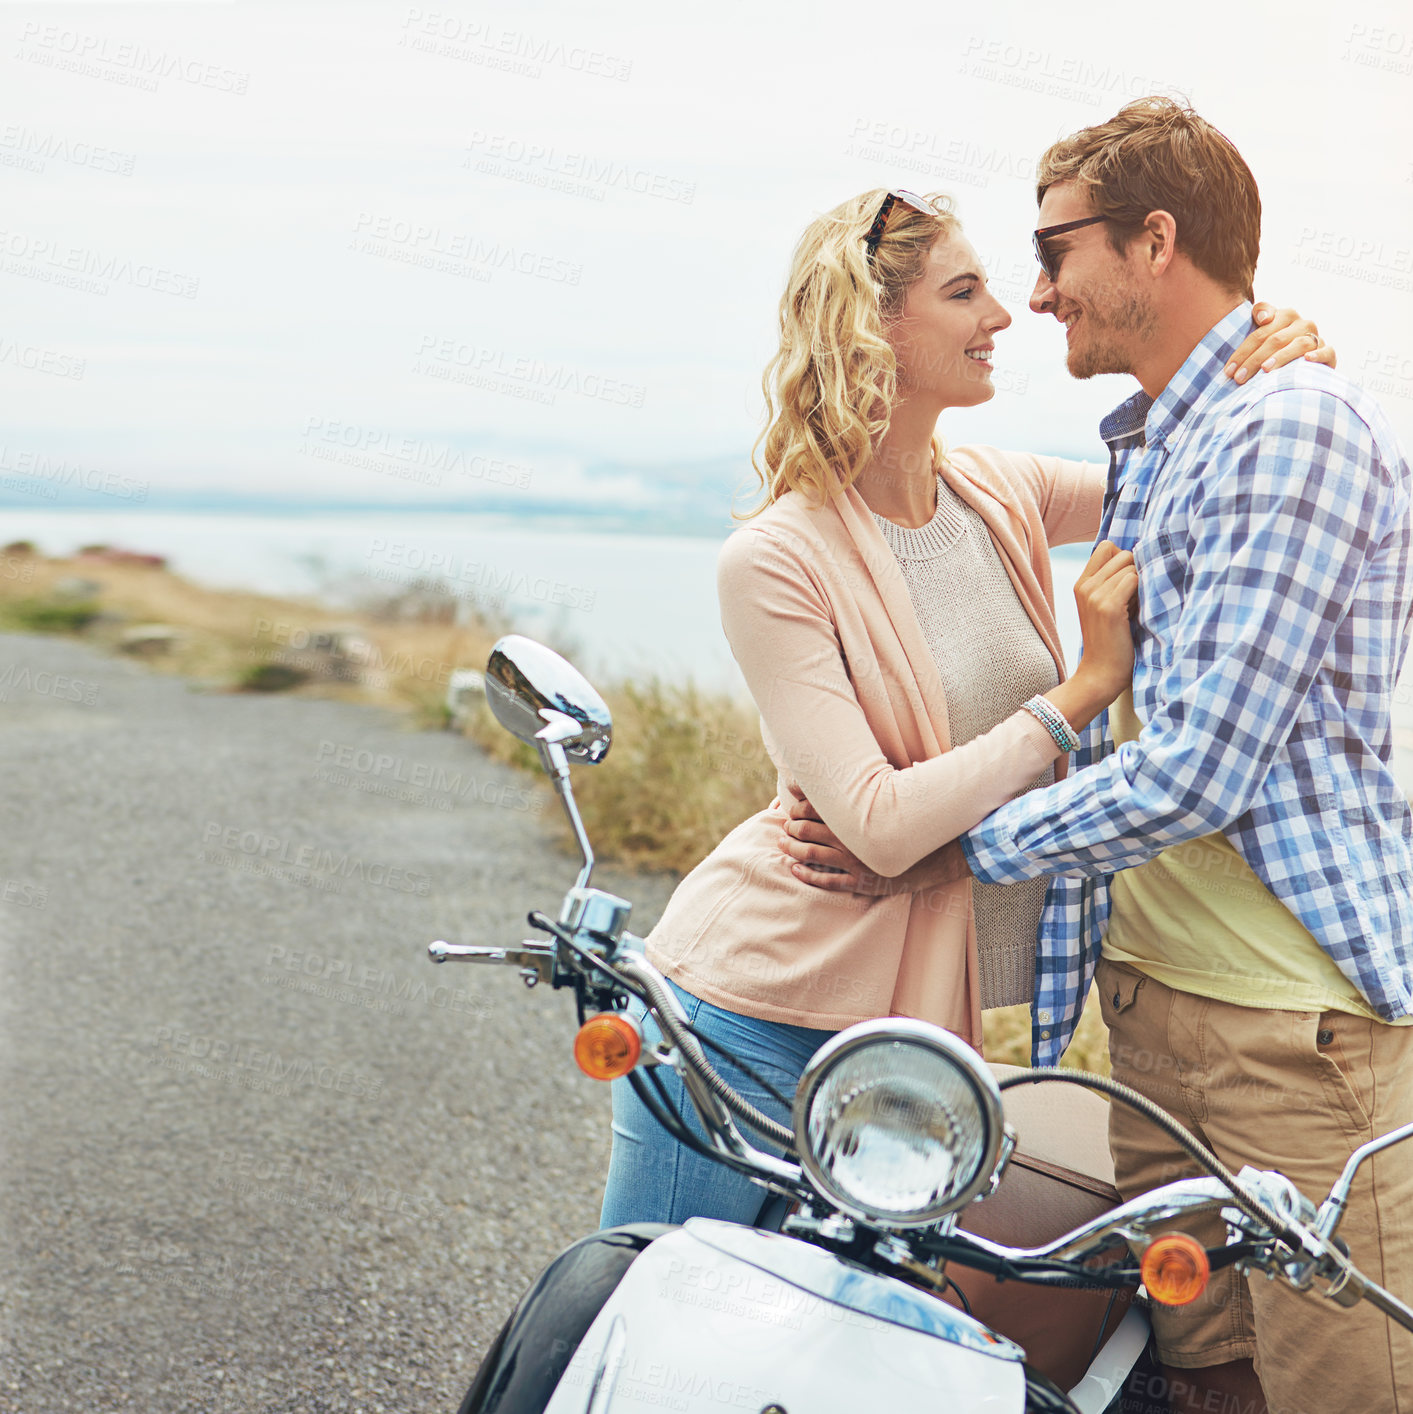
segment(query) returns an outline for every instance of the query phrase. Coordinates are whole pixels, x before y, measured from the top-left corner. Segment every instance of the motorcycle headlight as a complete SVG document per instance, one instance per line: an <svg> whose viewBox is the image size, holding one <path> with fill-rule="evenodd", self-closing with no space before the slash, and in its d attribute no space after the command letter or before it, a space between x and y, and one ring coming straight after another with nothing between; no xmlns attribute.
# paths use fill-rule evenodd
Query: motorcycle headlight
<svg viewBox="0 0 1413 1414"><path fill-rule="evenodd" d="M939 1027L905 1018L886 1018L853 1025L825 1043L806 1066L794 1100L794 1121L802 1166L821 1192L848 1214L887 1226L906 1227L927 1225L963 1207L983 1190L996 1166L1004 1134L1000 1094L991 1072L973 1049Z"/></svg>

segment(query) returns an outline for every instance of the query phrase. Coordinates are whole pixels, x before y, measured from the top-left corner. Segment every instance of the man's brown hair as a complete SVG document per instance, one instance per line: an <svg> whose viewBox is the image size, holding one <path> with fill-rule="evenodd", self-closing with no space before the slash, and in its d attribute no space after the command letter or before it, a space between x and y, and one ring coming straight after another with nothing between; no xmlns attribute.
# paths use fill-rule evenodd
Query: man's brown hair
<svg viewBox="0 0 1413 1414"><path fill-rule="evenodd" d="M1053 144L1042 156L1037 173L1037 201L1055 184L1072 181L1089 192L1095 214L1107 217L1110 244L1120 253L1153 210L1167 210L1177 222L1177 249L1218 284L1253 298L1252 280L1259 251L1261 205L1254 175L1229 139L1185 104L1160 96L1147 96L1126 105L1110 120L1081 130Z"/></svg>

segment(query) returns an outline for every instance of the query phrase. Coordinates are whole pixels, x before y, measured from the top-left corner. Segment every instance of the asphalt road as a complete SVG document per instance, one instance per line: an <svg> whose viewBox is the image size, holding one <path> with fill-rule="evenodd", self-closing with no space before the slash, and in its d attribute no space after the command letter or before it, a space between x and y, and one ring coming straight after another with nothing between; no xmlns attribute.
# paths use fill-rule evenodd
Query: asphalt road
<svg viewBox="0 0 1413 1414"><path fill-rule="evenodd" d="M0 1198L0 1410L17 1414L121 1410L161 1414L454 1410L487 1344L526 1285L556 1250L595 1226L608 1145L608 1093L573 1068L571 998L524 988L512 971L426 962L428 940L507 941L524 938L529 907L555 912L576 865L552 844L552 799L537 814L524 777L492 764L461 738L404 730L389 713L339 703L208 693L69 641L0 635L0 1142L4 1149ZM600 872L595 881L635 901L634 929L647 931L671 883Z"/></svg>

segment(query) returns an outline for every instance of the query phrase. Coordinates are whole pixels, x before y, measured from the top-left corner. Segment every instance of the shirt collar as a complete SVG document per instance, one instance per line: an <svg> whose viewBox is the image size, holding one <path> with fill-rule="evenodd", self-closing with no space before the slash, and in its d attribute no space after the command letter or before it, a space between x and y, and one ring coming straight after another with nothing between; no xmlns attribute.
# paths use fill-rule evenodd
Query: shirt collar
<svg viewBox="0 0 1413 1414"><path fill-rule="evenodd" d="M1140 391L1115 408L1101 423L1100 434L1108 444L1131 437L1142 428L1144 443L1150 447L1161 447L1201 399L1213 382L1220 377L1231 355L1251 330L1251 302L1243 301L1215 324L1193 350L1156 400Z"/></svg>
<svg viewBox="0 0 1413 1414"><path fill-rule="evenodd" d="M1154 402L1144 391L1140 390L1115 408L1100 423L1100 436L1112 448L1115 443L1128 441L1136 438L1141 440L1149 410Z"/></svg>

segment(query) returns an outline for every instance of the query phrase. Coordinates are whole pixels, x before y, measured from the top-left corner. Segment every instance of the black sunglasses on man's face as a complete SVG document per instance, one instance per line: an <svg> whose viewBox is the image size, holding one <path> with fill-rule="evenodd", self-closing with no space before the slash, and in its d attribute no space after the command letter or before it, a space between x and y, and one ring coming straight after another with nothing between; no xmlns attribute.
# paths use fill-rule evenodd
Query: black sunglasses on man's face
<svg viewBox="0 0 1413 1414"><path fill-rule="evenodd" d="M1058 265L1046 247L1045 242L1051 238L1106 220L1105 216L1094 216L1035 230L1033 234L1033 245L1035 254L1040 267L1047 280L1053 281L1056 277Z"/></svg>

